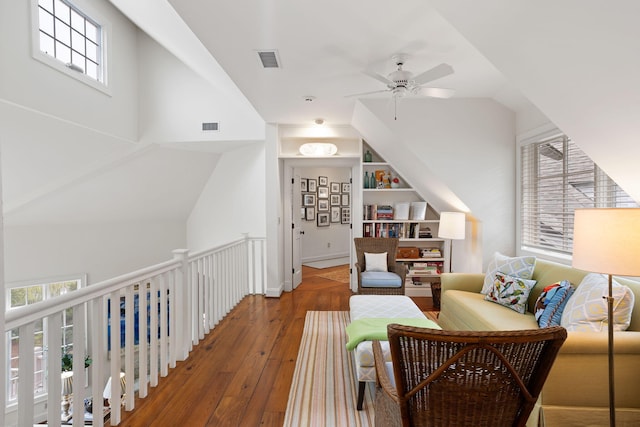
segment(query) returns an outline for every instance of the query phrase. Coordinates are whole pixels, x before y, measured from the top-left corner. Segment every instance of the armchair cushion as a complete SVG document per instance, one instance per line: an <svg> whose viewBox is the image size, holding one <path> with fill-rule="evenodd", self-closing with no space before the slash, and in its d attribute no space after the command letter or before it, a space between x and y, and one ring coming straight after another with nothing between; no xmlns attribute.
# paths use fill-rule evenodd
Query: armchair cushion
<svg viewBox="0 0 640 427"><path fill-rule="evenodd" d="M361 274L362 287L370 287L368 288L383 287L387 288L390 287L401 287L402 283L401 277L397 274L392 272L382 271L366 271Z"/></svg>
<svg viewBox="0 0 640 427"><path fill-rule="evenodd" d="M387 252L377 253L371 253L365 252L365 271L370 272L388 272L387 259Z"/></svg>

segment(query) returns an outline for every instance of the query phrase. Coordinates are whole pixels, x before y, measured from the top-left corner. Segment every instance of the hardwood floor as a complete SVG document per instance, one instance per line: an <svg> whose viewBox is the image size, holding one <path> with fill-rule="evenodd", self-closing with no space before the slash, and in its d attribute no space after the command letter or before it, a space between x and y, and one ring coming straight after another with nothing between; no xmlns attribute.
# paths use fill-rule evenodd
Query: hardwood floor
<svg viewBox="0 0 640 427"><path fill-rule="evenodd" d="M260 296L248 296L239 303L190 354L187 361L178 363L166 378L161 378L158 386L150 390L148 397L143 400L136 398L135 411L123 413L121 426L267 426L279 427L283 424L290 386L307 310L348 310L351 293L347 284L323 278L320 274L348 268L348 265L324 269L303 268L303 282L295 291L283 294L280 298L267 298ZM431 298L412 298L422 310L432 310Z"/></svg>

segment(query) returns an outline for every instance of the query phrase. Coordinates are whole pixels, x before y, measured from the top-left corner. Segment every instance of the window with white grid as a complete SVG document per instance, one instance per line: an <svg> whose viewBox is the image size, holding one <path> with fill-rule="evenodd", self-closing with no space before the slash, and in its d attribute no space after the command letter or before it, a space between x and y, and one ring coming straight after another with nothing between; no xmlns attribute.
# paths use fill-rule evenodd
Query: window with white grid
<svg viewBox="0 0 640 427"><path fill-rule="evenodd" d="M76 290L83 285L83 279L72 279L48 283L19 286L10 286L7 292L6 304L8 310L36 303ZM47 350L45 345L47 338L47 322L45 318L36 322L34 330L34 354L35 358L34 371L34 396L44 395L47 391L46 374ZM17 398L17 391L19 376L19 346L20 338L18 329L14 329L6 333L8 353L7 397L7 402L14 402ZM61 354L73 353L73 308L68 308L62 315Z"/></svg>
<svg viewBox="0 0 640 427"><path fill-rule="evenodd" d="M102 27L93 19L66 0L38 0L38 25L39 51L55 59L74 72L81 73L98 82L104 83L102 38Z"/></svg>
<svg viewBox="0 0 640 427"><path fill-rule="evenodd" d="M582 151L572 140L564 135L523 145L521 151L521 242L524 247L546 250L563 254L571 254L573 243L573 228L574 210L578 208L621 207L638 207L637 203L629 196Z"/></svg>

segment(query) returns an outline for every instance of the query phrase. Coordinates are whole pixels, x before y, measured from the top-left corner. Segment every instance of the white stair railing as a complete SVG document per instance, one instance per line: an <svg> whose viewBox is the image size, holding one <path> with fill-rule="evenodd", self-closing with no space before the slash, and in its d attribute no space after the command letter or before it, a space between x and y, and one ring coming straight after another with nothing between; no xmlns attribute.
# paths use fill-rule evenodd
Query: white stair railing
<svg viewBox="0 0 640 427"><path fill-rule="evenodd" d="M17 387L17 400L8 402L5 413L0 413L0 425L26 427L46 420L49 426L61 426L62 383L61 378L61 328L63 312L73 309L73 393L72 414L85 413L84 399L92 398L94 415L106 413L103 403L103 390L108 378L119 378L124 371L125 393L121 399L120 381L111 381L110 422L114 426L121 422L121 410L133 411L135 392L141 398L147 397L148 389L157 385L159 377L165 377L179 360L187 359L190 351L241 299L250 294L266 294L265 239L245 236L240 240L191 255L185 250L176 250L171 260L76 290L48 300L7 311L5 315L5 334L17 329L19 336L19 358L18 375L4 387ZM35 344L34 339L35 325L40 322L47 324L46 356L47 390L46 397L37 395L34 389ZM74 427L86 425L84 417L72 417ZM95 415L92 426L104 426L104 417ZM92 363L88 369L84 368L84 355L91 355ZM8 369L8 359L3 368Z"/></svg>

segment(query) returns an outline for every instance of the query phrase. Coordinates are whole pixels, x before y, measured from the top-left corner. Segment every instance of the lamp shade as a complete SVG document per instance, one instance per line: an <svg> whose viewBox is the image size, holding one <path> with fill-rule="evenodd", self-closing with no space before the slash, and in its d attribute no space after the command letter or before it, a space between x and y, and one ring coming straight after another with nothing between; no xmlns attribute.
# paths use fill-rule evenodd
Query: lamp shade
<svg viewBox="0 0 640 427"><path fill-rule="evenodd" d="M73 372L71 371L66 371L61 373L62 389L62 390L61 394L65 396L73 393Z"/></svg>
<svg viewBox="0 0 640 427"><path fill-rule="evenodd" d="M463 212L441 212L440 217L438 233L438 238L453 239L465 239L465 223L466 217Z"/></svg>
<svg viewBox="0 0 640 427"><path fill-rule="evenodd" d="M109 378L103 392L103 398L107 399L111 399L112 393L111 395L112 387L112 377L109 377ZM120 372L120 396L124 395L126 390L125 372Z"/></svg>
<svg viewBox="0 0 640 427"><path fill-rule="evenodd" d="M632 276L640 276L640 208L595 208L593 209L575 209L573 243L573 267L593 272L615 275Z"/></svg>

